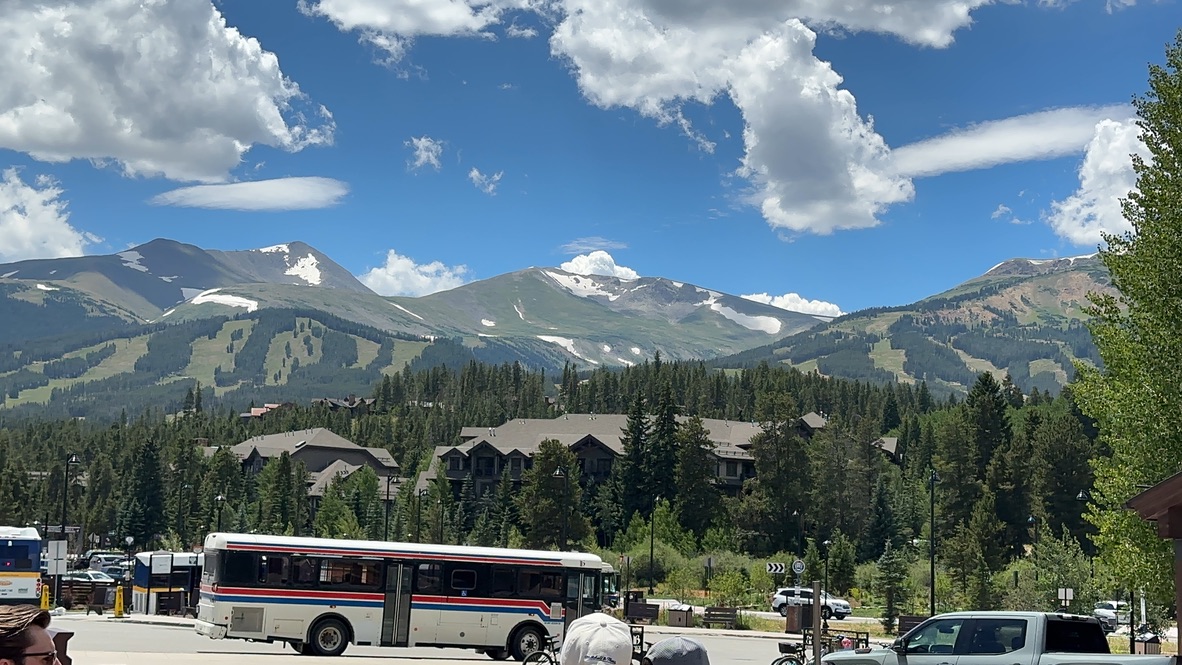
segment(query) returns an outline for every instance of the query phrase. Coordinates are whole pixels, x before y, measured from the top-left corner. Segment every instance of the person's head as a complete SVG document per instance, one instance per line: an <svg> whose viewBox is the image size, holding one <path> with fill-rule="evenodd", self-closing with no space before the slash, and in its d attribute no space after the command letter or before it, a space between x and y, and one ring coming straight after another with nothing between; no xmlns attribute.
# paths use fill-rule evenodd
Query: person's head
<svg viewBox="0 0 1182 665"><path fill-rule="evenodd" d="M698 641L688 637L676 636L657 642L647 652L641 665L709 665L709 659L703 645Z"/></svg>
<svg viewBox="0 0 1182 665"><path fill-rule="evenodd" d="M11 606L0 606L0 665L52 665L57 662L55 645L47 629L50 622L50 613L31 605L15 605Z"/></svg>
<svg viewBox="0 0 1182 665"><path fill-rule="evenodd" d="M560 665L631 665L633 650L631 630L627 624L609 615L601 613L593 613L574 620L567 628L560 654Z"/></svg>

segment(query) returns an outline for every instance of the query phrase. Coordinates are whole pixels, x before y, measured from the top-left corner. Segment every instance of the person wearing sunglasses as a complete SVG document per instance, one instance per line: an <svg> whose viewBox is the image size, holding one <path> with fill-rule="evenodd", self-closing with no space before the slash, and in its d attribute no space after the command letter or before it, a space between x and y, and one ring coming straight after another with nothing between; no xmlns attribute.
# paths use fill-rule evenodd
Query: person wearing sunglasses
<svg viewBox="0 0 1182 665"><path fill-rule="evenodd" d="M50 613L32 605L0 606L0 665L54 665L58 663L55 643L47 630L50 622Z"/></svg>

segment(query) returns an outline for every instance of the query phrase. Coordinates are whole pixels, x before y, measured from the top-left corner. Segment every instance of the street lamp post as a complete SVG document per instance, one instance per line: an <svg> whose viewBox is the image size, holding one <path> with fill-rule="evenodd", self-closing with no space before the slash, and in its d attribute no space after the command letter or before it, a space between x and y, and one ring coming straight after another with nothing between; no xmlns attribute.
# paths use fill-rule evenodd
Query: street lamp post
<svg viewBox="0 0 1182 665"><path fill-rule="evenodd" d="M805 552L805 541L803 527L803 512L799 509L794 509L793 516L797 518L798 528L798 550L801 557L803 557Z"/></svg>
<svg viewBox="0 0 1182 665"><path fill-rule="evenodd" d="M1038 518L1032 515L1028 517L1028 523L1032 526L1033 532L1033 549L1032 554L1034 562L1035 581L1039 579L1039 561L1038 557L1039 535L1039 529Z"/></svg>
<svg viewBox="0 0 1182 665"><path fill-rule="evenodd" d="M385 505L384 539L389 542L389 540L391 505L390 496L390 488L393 475L389 474L386 478Z"/></svg>
<svg viewBox="0 0 1182 665"><path fill-rule="evenodd" d="M440 497L437 501L438 544L443 544L443 513L442 500Z"/></svg>
<svg viewBox="0 0 1182 665"><path fill-rule="evenodd" d="M654 584L655 548L655 506L657 499L656 494L652 495L650 518L650 555L648 569L649 587L648 592L650 596L655 592Z"/></svg>
<svg viewBox="0 0 1182 665"><path fill-rule="evenodd" d="M414 538L415 542L421 542L421 506L422 498L430 492L425 489L420 489L416 494L416 516Z"/></svg>
<svg viewBox="0 0 1182 665"><path fill-rule="evenodd" d="M930 498L929 551L929 572L930 578L929 601L930 616L936 616L936 569L935 562L936 558L935 549L935 487L940 478L933 467L930 472L929 483Z"/></svg>
<svg viewBox="0 0 1182 665"><path fill-rule="evenodd" d="M76 454L70 454L67 459L64 467L63 476L63 497L61 526L62 538L65 543L66 553L69 549L69 544L68 531L66 526L67 520L67 512L69 493L69 470L71 465L80 463L80 460ZM61 604L61 595L62 575L58 574L56 580L56 588L55 599L57 603Z"/></svg>
<svg viewBox="0 0 1182 665"><path fill-rule="evenodd" d="M217 522L217 531L222 532L222 520L223 508L226 497L220 494L215 497L217 509L217 514L216 518Z"/></svg>
<svg viewBox="0 0 1182 665"><path fill-rule="evenodd" d="M1092 499L1089 493L1086 489L1081 489L1076 496L1076 500L1086 504ZM1093 551L1089 553L1090 571L1090 578L1094 580L1095 574L1095 555L1094 546L1092 547Z"/></svg>
<svg viewBox="0 0 1182 665"><path fill-rule="evenodd" d="M561 479L563 483L562 510L561 551L566 551L568 547L569 509L569 477L565 469L559 465L551 475L555 478Z"/></svg>

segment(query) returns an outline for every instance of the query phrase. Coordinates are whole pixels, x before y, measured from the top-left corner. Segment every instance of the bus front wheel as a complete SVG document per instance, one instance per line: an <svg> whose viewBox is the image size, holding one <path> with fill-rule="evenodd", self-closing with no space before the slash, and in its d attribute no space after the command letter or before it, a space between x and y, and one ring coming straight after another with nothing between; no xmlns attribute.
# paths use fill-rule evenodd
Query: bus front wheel
<svg viewBox="0 0 1182 665"><path fill-rule="evenodd" d="M545 637L539 629L533 626L525 626L520 629L514 634L511 645L511 652L514 659L523 663L525 659L529 654L542 649L545 642Z"/></svg>
<svg viewBox="0 0 1182 665"><path fill-rule="evenodd" d="M348 629L342 621L334 618L326 618L317 623L312 630L311 639L308 645L316 656L339 656L344 652L348 644Z"/></svg>

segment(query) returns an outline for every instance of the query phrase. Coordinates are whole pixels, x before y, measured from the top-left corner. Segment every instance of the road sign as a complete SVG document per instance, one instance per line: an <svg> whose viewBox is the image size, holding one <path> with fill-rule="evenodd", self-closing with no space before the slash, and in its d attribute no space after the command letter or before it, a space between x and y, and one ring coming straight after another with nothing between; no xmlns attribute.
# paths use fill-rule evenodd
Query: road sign
<svg viewBox="0 0 1182 665"><path fill-rule="evenodd" d="M1074 592L1073 588L1058 588L1058 599L1066 604L1071 602L1074 597Z"/></svg>
<svg viewBox="0 0 1182 665"><path fill-rule="evenodd" d="M797 559L792 562L792 571L797 575L801 575L805 570L805 564L803 560Z"/></svg>
<svg viewBox="0 0 1182 665"><path fill-rule="evenodd" d="M169 553L158 554L154 553L149 556L150 562L151 574L155 575L160 574L170 574L173 567L173 555Z"/></svg>
<svg viewBox="0 0 1182 665"><path fill-rule="evenodd" d="M56 540L47 542L47 573L52 576L62 575L67 572L66 558L67 544L65 540Z"/></svg>
<svg viewBox="0 0 1182 665"><path fill-rule="evenodd" d="M62 529L61 525L49 525L45 527L47 533L61 533ZM80 530L80 526L66 526L66 534L77 534Z"/></svg>
<svg viewBox="0 0 1182 665"><path fill-rule="evenodd" d="M767 572L771 574L782 574L786 572L786 565L783 563L778 563L769 562L767 565Z"/></svg>

